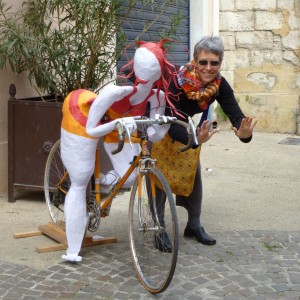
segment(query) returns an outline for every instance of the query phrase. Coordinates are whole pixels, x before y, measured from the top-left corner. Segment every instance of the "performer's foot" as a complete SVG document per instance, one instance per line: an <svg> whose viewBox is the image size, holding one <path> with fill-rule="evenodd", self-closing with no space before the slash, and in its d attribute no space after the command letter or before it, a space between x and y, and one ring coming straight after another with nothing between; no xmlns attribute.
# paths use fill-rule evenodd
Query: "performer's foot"
<svg viewBox="0 0 300 300"><path fill-rule="evenodd" d="M67 255L62 255L62 259L65 261L72 262L80 262L82 261L82 257L76 254L65 254Z"/></svg>
<svg viewBox="0 0 300 300"><path fill-rule="evenodd" d="M193 230L188 223L184 231L184 236L187 237L195 237L198 242L203 244L206 245L214 245L216 244L216 240L212 237L207 234L201 224L197 229Z"/></svg>

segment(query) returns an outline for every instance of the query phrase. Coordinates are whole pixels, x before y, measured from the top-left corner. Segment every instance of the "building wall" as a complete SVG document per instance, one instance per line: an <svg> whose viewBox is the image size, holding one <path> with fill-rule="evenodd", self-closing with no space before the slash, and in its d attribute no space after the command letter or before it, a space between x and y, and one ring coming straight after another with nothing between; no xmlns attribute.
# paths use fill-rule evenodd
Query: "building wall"
<svg viewBox="0 0 300 300"><path fill-rule="evenodd" d="M243 111L247 114L251 114L258 119L257 130L267 132L300 133L300 126L297 122L297 116L299 112L300 76L300 38L299 34L300 18L300 0L267 0L263 1L225 0L220 1L190 0L190 47L191 53L195 43L205 34L217 34L217 24L225 45L225 58L222 67L222 73L233 86ZM15 83L17 90L17 98L36 96L35 90L29 83L25 74L17 76L8 70L1 70L0 75L0 93L1 97L0 104L0 196L7 191L7 101L9 97L8 91L10 83ZM16 0L5 1L15 9L21 8L22 1ZM218 21L215 16L216 8L220 10ZM300 119L298 115L298 123Z"/></svg>
<svg viewBox="0 0 300 300"><path fill-rule="evenodd" d="M275 132L295 134L300 134L300 118L296 116L299 114L300 76L300 0L269 0L261 1L255 0L251 1L237 0L220 0L219 28L225 47L225 56L222 68L222 73L233 86L243 111L254 116L258 119L257 130L265 132Z"/></svg>
<svg viewBox="0 0 300 300"><path fill-rule="evenodd" d="M7 190L8 178L7 174L8 170L7 135L7 111L9 95L9 85L13 82L16 86L17 92L16 97L21 98L35 96L37 95L34 89L29 83L25 74L18 76L14 75L9 69L7 70L0 70L0 201L2 196ZM6 0L5 2L15 10L19 10L22 6L22 1L16 0Z"/></svg>

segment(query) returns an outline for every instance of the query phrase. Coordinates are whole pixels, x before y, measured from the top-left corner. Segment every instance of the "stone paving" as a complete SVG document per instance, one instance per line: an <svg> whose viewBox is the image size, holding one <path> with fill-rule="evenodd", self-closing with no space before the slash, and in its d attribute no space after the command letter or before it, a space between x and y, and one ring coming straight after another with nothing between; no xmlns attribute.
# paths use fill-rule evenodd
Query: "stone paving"
<svg viewBox="0 0 300 300"><path fill-rule="evenodd" d="M82 249L84 260L81 264L71 264L60 262L46 269L42 270L14 264L0 262L0 299L136 299L192 299L231 299L253 299L257 300L274 299L300 299L300 232L260 231L255 231L229 231L213 234L217 239L217 245L209 247L202 245L193 240L180 237L179 255L175 274L171 283L167 290L158 295L152 295L145 290L136 277L129 250L129 243L125 236L119 239L118 243Z"/></svg>
<svg viewBox="0 0 300 300"><path fill-rule="evenodd" d="M37 225L45 224L50 219L44 202L30 197L26 201L19 200L14 204L7 204L7 200L0 201L0 237L2 242L0 248L0 299L22 300L49 299L148 299L192 300L201 299L210 300L215 299L236 300L245 299L262 300L269 299L300 300L300 228L299 213L300 209L299 194L300 155L299 146L281 144L288 135L255 133L254 141L246 145L238 141L232 132L221 132L209 142L201 154L205 192L203 212L200 219L208 232L217 239L217 245L209 247L200 244L194 239L187 239L182 236L187 218L184 209L177 208L180 232L179 256L176 270L172 281L167 290L158 295L149 294L137 279L131 258L127 233L127 221L128 199L114 202L111 216L100 224L99 235L117 236L118 243L82 249L83 262L77 265L61 262L60 257L64 251L35 254L34 244L40 245L46 237L39 237L22 240L12 240L12 232L21 232L35 229Z"/></svg>

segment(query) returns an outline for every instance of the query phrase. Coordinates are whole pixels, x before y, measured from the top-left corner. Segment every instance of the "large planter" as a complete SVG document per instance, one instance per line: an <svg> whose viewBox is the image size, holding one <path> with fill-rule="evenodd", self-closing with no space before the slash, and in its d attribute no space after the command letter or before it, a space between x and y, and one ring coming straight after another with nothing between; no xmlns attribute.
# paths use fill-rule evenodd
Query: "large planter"
<svg viewBox="0 0 300 300"><path fill-rule="evenodd" d="M15 202L15 190L44 190L44 175L47 158L52 146L60 137L60 132L62 116L62 102L55 102L52 98L46 97L45 102L39 97L27 99L15 99L16 89L13 83L9 89L10 97L8 101L8 202ZM101 172L106 173L113 168L109 158L106 153L103 147L103 142L101 138L99 139L100 157L100 164Z"/></svg>
<svg viewBox="0 0 300 300"><path fill-rule="evenodd" d="M43 190L44 173L47 157L50 150L55 141L60 138L60 130L62 115L62 103L50 99L46 97L45 102L40 98L20 99L15 99L16 91L16 87L12 84L9 89L10 97L8 101L8 202L15 202L15 189L39 190Z"/></svg>

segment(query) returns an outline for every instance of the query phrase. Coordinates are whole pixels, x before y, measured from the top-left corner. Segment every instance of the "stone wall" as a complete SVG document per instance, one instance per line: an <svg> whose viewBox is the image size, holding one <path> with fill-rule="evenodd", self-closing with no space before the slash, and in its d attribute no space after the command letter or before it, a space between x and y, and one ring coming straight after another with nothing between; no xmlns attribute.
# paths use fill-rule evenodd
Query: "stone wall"
<svg viewBox="0 0 300 300"><path fill-rule="evenodd" d="M220 5L220 35L223 40L225 48L225 56L222 68L222 74L232 85L241 106L245 114L250 114L258 119L257 130L267 132L294 133L300 134L299 100L300 86L300 0L254 0L250 1L238 0L221 0Z"/></svg>

